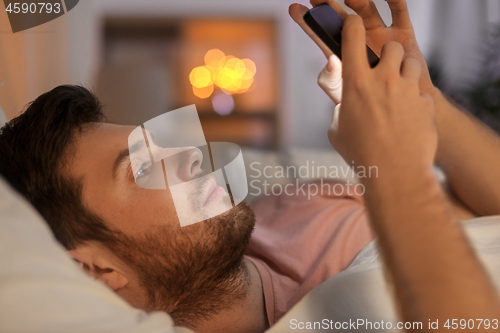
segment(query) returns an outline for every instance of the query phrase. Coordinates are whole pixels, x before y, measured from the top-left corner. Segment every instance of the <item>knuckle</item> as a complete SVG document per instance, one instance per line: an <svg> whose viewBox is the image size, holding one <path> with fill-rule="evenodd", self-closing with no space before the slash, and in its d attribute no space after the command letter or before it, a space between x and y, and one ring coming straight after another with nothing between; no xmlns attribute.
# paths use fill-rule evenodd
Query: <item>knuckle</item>
<svg viewBox="0 0 500 333"><path fill-rule="evenodd" d="M354 10L358 10L366 6L363 4L365 3L364 1L356 0L345 0L345 5Z"/></svg>
<svg viewBox="0 0 500 333"><path fill-rule="evenodd" d="M348 31L348 36L355 38L357 36L362 36L365 34L365 30L363 26L358 24L354 25L352 25Z"/></svg>
<svg viewBox="0 0 500 333"><path fill-rule="evenodd" d="M345 18L344 23L344 27L343 32L347 34L360 33L365 33L362 19L360 16L356 15L349 15Z"/></svg>
<svg viewBox="0 0 500 333"><path fill-rule="evenodd" d="M408 69L411 69L415 74L420 75L422 71L422 67L421 63L417 60L413 58L408 58L404 60L402 66Z"/></svg>
<svg viewBox="0 0 500 333"><path fill-rule="evenodd" d="M394 93L399 89L400 85L400 80L399 73L393 72L395 71L386 71L388 72L384 73L383 78L384 85L387 90L390 94Z"/></svg>
<svg viewBox="0 0 500 333"><path fill-rule="evenodd" d="M411 66L412 66L416 68L422 68L422 66L420 62L416 59L414 58L408 58L404 60L404 62Z"/></svg>
<svg viewBox="0 0 500 333"><path fill-rule="evenodd" d="M390 41L384 45L385 50L388 52L399 53L403 54L404 52L404 50L401 44L397 42L393 41Z"/></svg>
<svg viewBox="0 0 500 333"><path fill-rule="evenodd" d="M345 20L351 24L357 24L361 23L362 25L362 21L361 17L355 14L351 14L347 16Z"/></svg>

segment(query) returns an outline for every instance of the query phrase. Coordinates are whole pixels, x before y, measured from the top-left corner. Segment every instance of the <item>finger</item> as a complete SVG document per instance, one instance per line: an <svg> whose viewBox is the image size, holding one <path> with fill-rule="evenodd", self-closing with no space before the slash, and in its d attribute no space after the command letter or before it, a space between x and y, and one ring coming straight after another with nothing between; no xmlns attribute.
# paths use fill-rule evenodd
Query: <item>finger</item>
<svg viewBox="0 0 500 333"><path fill-rule="evenodd" d="M330 127L330 131L334 132L331 134L336 134L337 130L338 132L339 124L339 118L341 106L341 103L338 103L335 108L332 117L332 122Z"/></svg>
<svg viewBox="0 0 500 333"><path fill-rule="evenodd" d="M331 55L329 59L327 64L320 73L318 77L318 84L333 101L336 104L340 103L342 94L342 67L340 59L335 55Z"/></svg>
<svg viewBox="0 0 500 333"><path fill-rule="evenodd" d="M326 3L330 5L344 20L346 16L347 17L348 14L342 6L342 5L337 2L333 0L310 0L311 5L314 7L315 7L324 3Z"/></svg>
<svg viewBox="0 0 500 333"><path fill-rule="evenodd" d="M373 1L369 0L345 0L345 4L356 12L363 20L366 29L369 30L377 28L385 28L386 26L377 9Z"/></svg>
<svg viewBox="0 0 500 333"><path fill-rule="evenodd" d="M392 26L395 27L407 29L412 29L412 26L407 6L406 0L386 0L390 8L392 17Z"/></svg>
<svg viewBox="0 0 500 333"><path fill-rule="evenodd" d="M320 48L328 59L332 52L321 40L312 30L305 22L303 18L304 14L308 11L308 7L295 3L289 6L289 14L292 18L303 30Z"/></svg>
<svg viewBox="0 0 500 333"><path fill-rule="evenodd" d="M369 65L367 57L366 45L365 43L366 35L362 20L358 15L348 15L344 21L342 32L342 44L343 76L344 80L348 80L351 76L360 71L364 71L369 69Z"/></svg>
<svg viewBox="0 0 500 333"><path fill-rule="evenodd" d="M380 67L388 67L395 71L399 74L401 70L402 63L404 55L404 51L403 47L399 43L391 41L384 45L382 49L379 63Z"/></svg>
<svg viewBox="0 0 500 333"><path fill-rule="evenodd" d="M401 68L401 75L406 78L413 80L418 86L418 82L420 78L422 71L422 66L419 61L413 58L408 58L403 61Z"/></svg>

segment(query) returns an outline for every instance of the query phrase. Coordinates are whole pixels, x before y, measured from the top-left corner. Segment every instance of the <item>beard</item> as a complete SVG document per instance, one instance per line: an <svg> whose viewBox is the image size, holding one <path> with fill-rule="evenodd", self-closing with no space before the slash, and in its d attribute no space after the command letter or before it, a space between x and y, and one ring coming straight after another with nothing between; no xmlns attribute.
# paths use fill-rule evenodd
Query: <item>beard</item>
<svg viewBox="0 0 500 333"><path fill-rule="evenodd" d="M240 204L224 213L201 222L183 227L179 225L171 226L159 226L143 235L132 237L122 234L117 235L115 240L107 246L137 273L149 300L146 311L164 310L171 315L176 325L191 327L221 311L230 308L234 302L246 298L249 278L243 261L243 257L255 225L255 217L249 205L241 201Z"/></svg>

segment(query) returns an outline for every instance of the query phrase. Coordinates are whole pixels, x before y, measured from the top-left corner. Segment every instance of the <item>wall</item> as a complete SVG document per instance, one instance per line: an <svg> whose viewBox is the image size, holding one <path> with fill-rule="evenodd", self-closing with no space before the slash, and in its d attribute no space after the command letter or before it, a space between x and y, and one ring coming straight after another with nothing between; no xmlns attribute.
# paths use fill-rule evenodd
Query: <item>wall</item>
<svg viewBox="0 0 500 333"><path fill-rule="evenodd" d="M44 92L59 84L68 83L67 69L66 20L66 15L40 26L13 35L2 3L0 9L0 82L4 81L4 84L0 85L0 102L8 119L20 113L26 104Z"/></svg>
<svg viewBox="0 0 500 333"><path fill-rule="evenodd" d="M9 118L25 104L46 90L63 83L80 83L93 88L97 74L102 42L100 34L102 19L106 14L162 15L166 17L207 15L213 17L230 15L273 18L277 22L278 32L281 81L280 94L280 146L329 147L326 135L326 130L330 121L333 104L316 85L316 78L326 61L316 46L288 16L287 7L293 1L287 0L142 0L82 0L75 9L58 19L36 28L12 35L7 23L5 12L0 13L0 81L6 80L7 84L0 87L0 102ZM498 22L500 15L499 0L408 0L411 16L414 23L417 37L424 54L429 55L433 49L440 49L445 59L443 63L448 84L463 84L473 79L478 67L476 60L478 51L477 46L484 34L484 27L487 22ZM385 21L390 24L391 20L387 5L384 0L376 0ZM308 5L308 0L297 1Z"/></svg>
<svg viewBox="0 0 500 333"><path fill-rule="evenodd" d="M220 16L227 15L269 17L275 19L278 24L281 76L280 142L281 146L329 147L326 133L334 105L316 85L317 75L326 62L323 55L314 44L288 16L287 7L293 1L277 0L272 1L256 0L251 1L221 0L173 0L169 1L151 0L138 2L131 0L87 0L83 8L79 8L80 14L70 21L70 81L91 83L96 74L100 44L99 36L100 18L108 13L118 14L155 15L163 15L167 17L197 15ZM474 57L484 31L484 23L487 16L491 20L498 19L498 15L494 15L494 7L499 0L407 0L419 45L427 57L437 49L446 60L443 64L446 82L450 85L464 84L473 79L473 74L479 65L470 60ZM390 10L384 0L374 0L387 26L391 24ZM307 5L309 1L296 1Z"/></svg>

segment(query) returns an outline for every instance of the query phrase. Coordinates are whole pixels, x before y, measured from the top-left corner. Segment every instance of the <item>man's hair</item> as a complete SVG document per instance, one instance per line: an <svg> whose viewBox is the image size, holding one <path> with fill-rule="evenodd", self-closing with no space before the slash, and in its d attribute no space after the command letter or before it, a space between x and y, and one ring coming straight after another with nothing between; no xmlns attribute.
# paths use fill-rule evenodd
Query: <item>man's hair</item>
<svg viewBox="0 0 500 333"><path fill-rule="evenodd" d="M58 240L69 250L86 241L96 240L106 244L113 239L113 233L98 216L85 207L82 201L82 181L65 175L64 169L66 161L76 137L80 135L86 128L104 120L100 102L91 92L82 86L63 85L43 94L27 106L23 113L6 124L0 131L0 173L15 188L30 201L46 220Z"/></svg>

